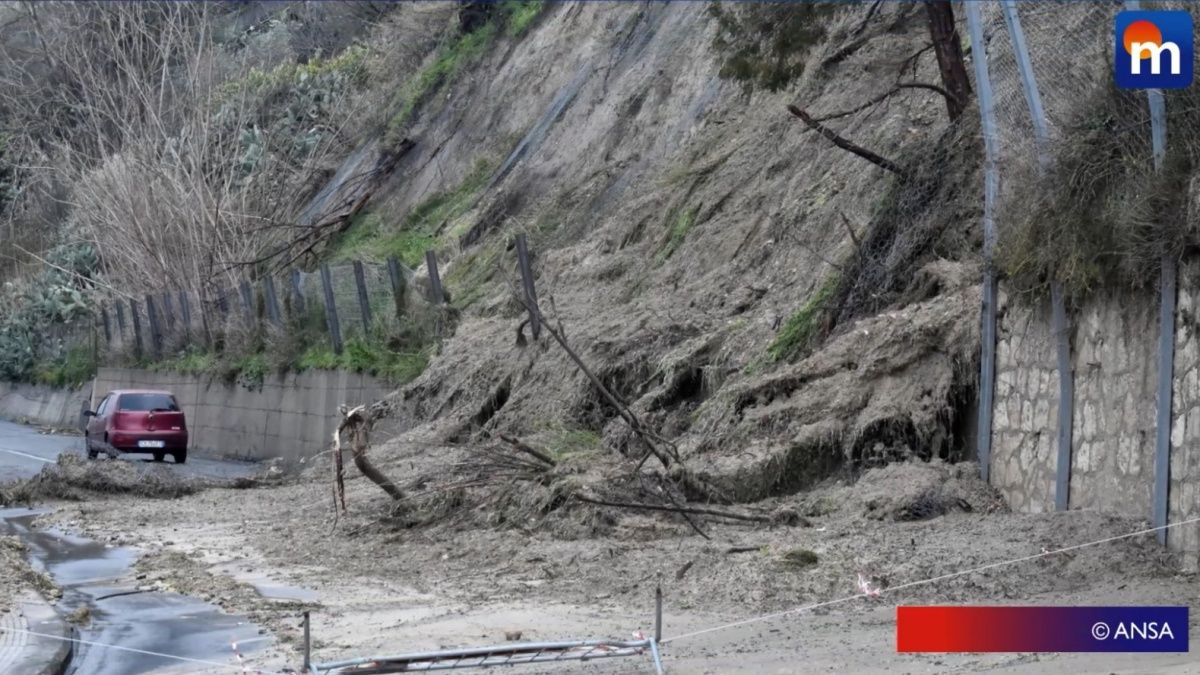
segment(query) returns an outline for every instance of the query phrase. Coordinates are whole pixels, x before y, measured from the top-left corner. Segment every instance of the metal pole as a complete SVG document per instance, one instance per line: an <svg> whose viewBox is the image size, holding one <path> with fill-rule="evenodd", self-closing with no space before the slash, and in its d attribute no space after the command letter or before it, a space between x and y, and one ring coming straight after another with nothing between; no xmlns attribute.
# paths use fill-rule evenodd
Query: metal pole
<svg viewBox="0 0 1200 675"><path fill-rule="evenodd" d="M310 620L310 611L303 611L303 653L304 651L303 669L307 672L311 670L311 643Z"/></svg>
<svg viewBox="0 0 1200 675"><path fill-rule="evenodd" d="M1177 285L1176 261L1163 251L1160 263L1160 331L1156 404L1155 474L1153 500L1153 521L1159 543L1165 545L1167 541L1168 510L1171 444L1170 439L1173 399L1174 338ZM1147 89L1147 98L1151 119L1152 154L1155 170L1160 171L1164 160L1167 133L1165 99L1160 89ZM1125 5L1128 10L1140 10L1140 0L1126 0Z"/></svg>
<svg viewBox="0 0 1200 675"><path fill-rule="evenodd" d="M327 264L321 264L320 273L324 296L325 310L327 327L334 352L340 355L343 350L343 344L331 278L330 270Z"/></svg>
<svg viewBox="0 0 1200 675"><path fill-rule="evenodd" d="M662 641L662 615L663 593L660 585L656 587L655 598L656 598L655 607L655 628L654 639L656 643Z"/></svg>
<svg viewBox="0 0 1200 675"><path fill-rule="evenodd" d="M400 269L399 262L395 257L389 257L387 261L388 271L393 293L395 303L396 315L398 319L402 318L404 314L406 289L406 278Z"/></svg>
<svg viewBox="0 0 1200 675"><path fill-rule="evenodd" d="M431 250L427 250L425 254L430 285L431 301L436 305L443 305L445 298L438 268L437 260L435 252Z"/></svg>
<svg viewBox="0 0 1200 675"><path fill-rule="evenodd" d="M998 187L995 112L991 85L988 74L986 48L978 3L967 1L964 5L973 53L972 59L976 77L985 150L984 172L985 176L983 219L984 241L984 270L981 315L981 360L977 455L983 480L989 480L994 397L995 354L996 346L996 282L994 266L994 253L996 236L993 212Z"/></svg>
<svg viewBox="0 0 1200 675"><path fill-rule="evenodd" d="M363 265L361 261L355 260L352 265L356 286L360 312L362 322L364 331L363 335L365 340L370 333L372 320L370 303L368 291L365 279L365 274Z"/></svg>
<svg viewBox="0 0 1200 675"><path fill-rule="evenodd" d="M1057 425L1057 462L1055 496L1056 511L1068 510L1069 503L1069 484L1073 443L1073 371L1071 363L1070 333L1065 294L1060 281L1054 279L1051 284L1052 328L1056 341L1057 368L1059 379L1059 403ZM1023 89L1034 127L1039 172L1043 177L1050 165L1049 138L1045 113L1015 0L1006 0L1000 5L1008 29L1022 82Z"/></svg>

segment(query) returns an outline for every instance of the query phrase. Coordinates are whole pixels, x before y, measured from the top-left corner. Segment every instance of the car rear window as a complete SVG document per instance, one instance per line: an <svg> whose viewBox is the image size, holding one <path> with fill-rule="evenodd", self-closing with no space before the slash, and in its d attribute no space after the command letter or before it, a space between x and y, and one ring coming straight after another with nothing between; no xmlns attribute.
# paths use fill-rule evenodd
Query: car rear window
<svg viewBox="0 0 1200 675"><path fill-rule="evenodd" d="M163 394L122 394L119 401L119 411L146 411L157 410L178 411L179 408L173 397Z"/></svg>

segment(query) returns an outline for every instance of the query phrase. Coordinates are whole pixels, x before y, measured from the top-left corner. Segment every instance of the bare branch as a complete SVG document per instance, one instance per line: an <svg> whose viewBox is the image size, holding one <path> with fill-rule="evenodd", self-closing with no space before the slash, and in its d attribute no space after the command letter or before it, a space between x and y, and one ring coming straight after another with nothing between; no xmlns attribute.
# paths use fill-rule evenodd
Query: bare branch
<svg viewBox="0 0 1200 675"><path fill-rule="evenodd" d="M884 169L903 177L905 173L897 164L848 140L829 129L813 118L806 112L795 105L789 104L787 108L789 112L801 120L809 127L817 131L836 146L860 157Z"/></svg>

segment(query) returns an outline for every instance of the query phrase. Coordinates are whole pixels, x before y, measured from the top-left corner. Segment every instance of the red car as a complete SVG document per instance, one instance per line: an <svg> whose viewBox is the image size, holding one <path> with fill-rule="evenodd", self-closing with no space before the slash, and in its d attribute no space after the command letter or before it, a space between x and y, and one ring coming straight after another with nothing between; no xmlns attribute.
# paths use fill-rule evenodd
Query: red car
<svg viewBox="0 0 1200 675"><path fill-rule="evenodd" d="M86 424L85 439L88 459L94 459L102 451L110 449L123 453L151 453L155 461L162 462L166 454L171 454L176 464L185 463L187 455L188 435L184 414L172 393L164 391L142 390L117 390L110 392L103 398L95 411L87 411L83 414L90 418Z"/></svg>

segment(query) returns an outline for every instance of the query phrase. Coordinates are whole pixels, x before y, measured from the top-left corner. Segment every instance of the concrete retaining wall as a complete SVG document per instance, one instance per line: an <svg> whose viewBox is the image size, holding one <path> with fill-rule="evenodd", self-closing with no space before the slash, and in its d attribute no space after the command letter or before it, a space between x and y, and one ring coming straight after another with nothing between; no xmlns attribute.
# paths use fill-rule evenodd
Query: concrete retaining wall
<svg viewBox="0 0 1200 675"><path fill-rule="evenodd" d="M299 374L267 375L260 389L251 390L237 384L231 385L208 378L130 369L102 368L95 381L93 404L110 390L128 388L165 389L174 393L186 415L189 431L191 452L250 460L259 460L278 457L293 461L313 456L327 449L338 420L336 407L343 403L353 405L373 403L393 388L370 376L342 371L311 371Z"/></svg>
<svg viewBox="0 0 1200 675"><path fill-rule="evenodd" d="M1075 390L1069 505L1070 509L1094 509L1152 519L1153 499L1158 324L1156 292L1096 297L1073 314L1071 340ZM992 482L1015 510L1029 512L1053 511L1055 501L1057 400L1056 348L1047 306L1030 307L1008 302L999 324L991 470ZM1176 328L1168 522L1181 522L1200 515L1200 261L1192 261L1181 267ZM1193 570L1200 566L1200 524L1168 529L1168 545L1184 553L1185 565Z"/></svg>
<svg viewBox="0 0 1200 675"><path fill-rule="evenodd" d="M81 429L81 412L88 403L92 393L91 383L76 389L58 389L41 385L17 384L0 381L0 419L22 422L63 429Z"/></svg>

